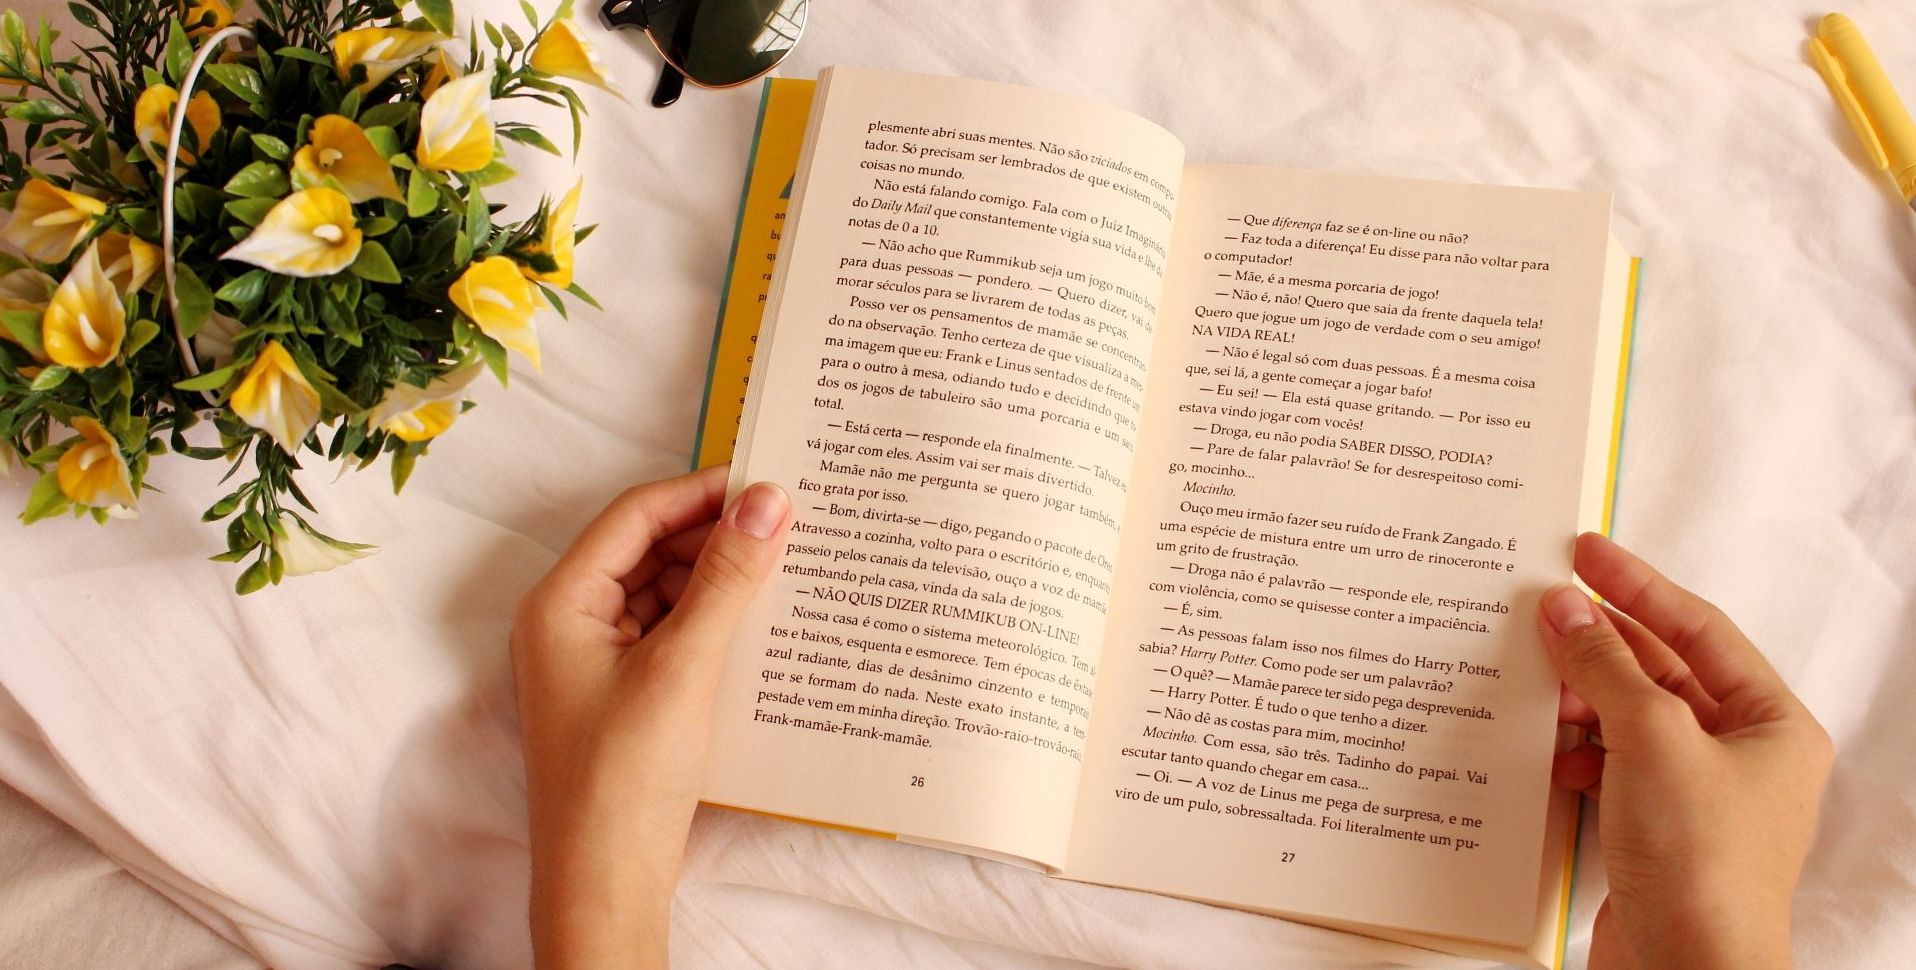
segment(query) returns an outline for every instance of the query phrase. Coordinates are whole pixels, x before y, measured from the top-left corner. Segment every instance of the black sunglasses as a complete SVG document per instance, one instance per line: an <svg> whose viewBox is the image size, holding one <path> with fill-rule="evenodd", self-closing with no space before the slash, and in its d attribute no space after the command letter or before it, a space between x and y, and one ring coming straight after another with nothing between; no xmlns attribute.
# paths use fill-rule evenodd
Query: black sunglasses
<svg viewBox="0 0 1916 970"><path fill-rule="evenodd" d="M641 28L666 63L650 101L656 107L665 107L678 100L685 79L703 87L720 88L746 83L772 70L794 48L806 23L808 0L605 0L600 11L607 26Z"/></svg>

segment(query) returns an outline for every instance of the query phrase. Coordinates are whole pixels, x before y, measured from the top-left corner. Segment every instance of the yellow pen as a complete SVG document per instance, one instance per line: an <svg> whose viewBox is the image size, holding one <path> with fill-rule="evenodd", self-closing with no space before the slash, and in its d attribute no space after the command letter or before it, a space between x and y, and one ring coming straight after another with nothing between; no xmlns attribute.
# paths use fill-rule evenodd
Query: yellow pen
<svg viewBox="0 0 1916 970"><path fill-rule="evenodd" d="M1916 125L1860 32L1845 15L1832 13L1821 20L1817 37L1809 41L1812 58L1877 168L1886 169L1904 198L1916 209Z"/></svg>

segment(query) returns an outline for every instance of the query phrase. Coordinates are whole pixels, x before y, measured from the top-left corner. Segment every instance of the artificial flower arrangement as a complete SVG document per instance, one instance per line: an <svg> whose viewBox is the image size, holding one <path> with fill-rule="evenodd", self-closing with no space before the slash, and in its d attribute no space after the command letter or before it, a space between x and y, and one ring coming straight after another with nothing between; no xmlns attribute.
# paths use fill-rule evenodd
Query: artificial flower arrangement
<svg viewBox="0 0 1916 970"><path fill-rule="evenodd" d="M536 127L491 119L495 99L525 98L569 109L576 154L584 108L569 81L609 85L564 0L546 20L524 3L529 32L483 23L464 46L454 41L452 0L418 0L413 18L391 0L265 0L243 28L223 1L79 0L69 8L94 38L63 54L45 20L33 31L13 11L0 16L0 104L15 124L0 132L0 205L11 211L0 237L0 473L22 465L39 475L20 518L28 523L69 512L106 519L135 512L154 457L169 453L228 462L245 483L207 508L205 521L227 520L225 562L247 563L236 584L241 593L366 555L370 547L326 537L294 506L315 511L293 474L309 456L359 470L388 454L395 492L429 445L467 408L466 387L486 369L504 383L509 351L540 364L535 315L541 298L563 317L563 294L593 303L572 278L579 185L511 224L483 192L514 175L501 156L504 140L560 153Z"/></svg>

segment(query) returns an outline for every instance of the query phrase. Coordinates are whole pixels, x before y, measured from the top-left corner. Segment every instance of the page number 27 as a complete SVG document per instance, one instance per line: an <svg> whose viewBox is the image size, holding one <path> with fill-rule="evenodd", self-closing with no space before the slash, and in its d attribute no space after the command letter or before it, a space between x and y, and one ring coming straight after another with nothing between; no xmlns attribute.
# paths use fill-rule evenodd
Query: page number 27
<svg viewBox="0 0 1916 970"><path fill-rule="evenodd" d="M1281 853L1280 863L1290 863L1294 861L1296 857L1296 853L1292 851L1285 851Z"/></svg>

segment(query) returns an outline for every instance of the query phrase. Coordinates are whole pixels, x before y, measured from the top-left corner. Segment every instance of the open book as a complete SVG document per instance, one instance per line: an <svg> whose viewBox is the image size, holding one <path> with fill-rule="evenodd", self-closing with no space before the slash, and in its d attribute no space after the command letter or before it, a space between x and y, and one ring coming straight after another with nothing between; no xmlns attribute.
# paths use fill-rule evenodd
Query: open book
<svg viewBox="0 0 1916 970"><path fill-rule="evenodd" d="M799 509L782 567L746 615L720 685L707 801L846 827L1040 868L1065 878L1166 893L1461 952L1551 964L1565 910L1576 806L1549 786L1558 690L1533 624L1539 593L1570 576L1573 533L1605 526L1628 355L1633 263L1610 238L1607 196L1186 162L1179 140L1141 117L1090 101L986 82L834 68L817 81L772 83L742 212L738 260L762 246L764 273L735 260L701 445L703 461L721 460L735 431L732 483L780 482Z"/></svg>

